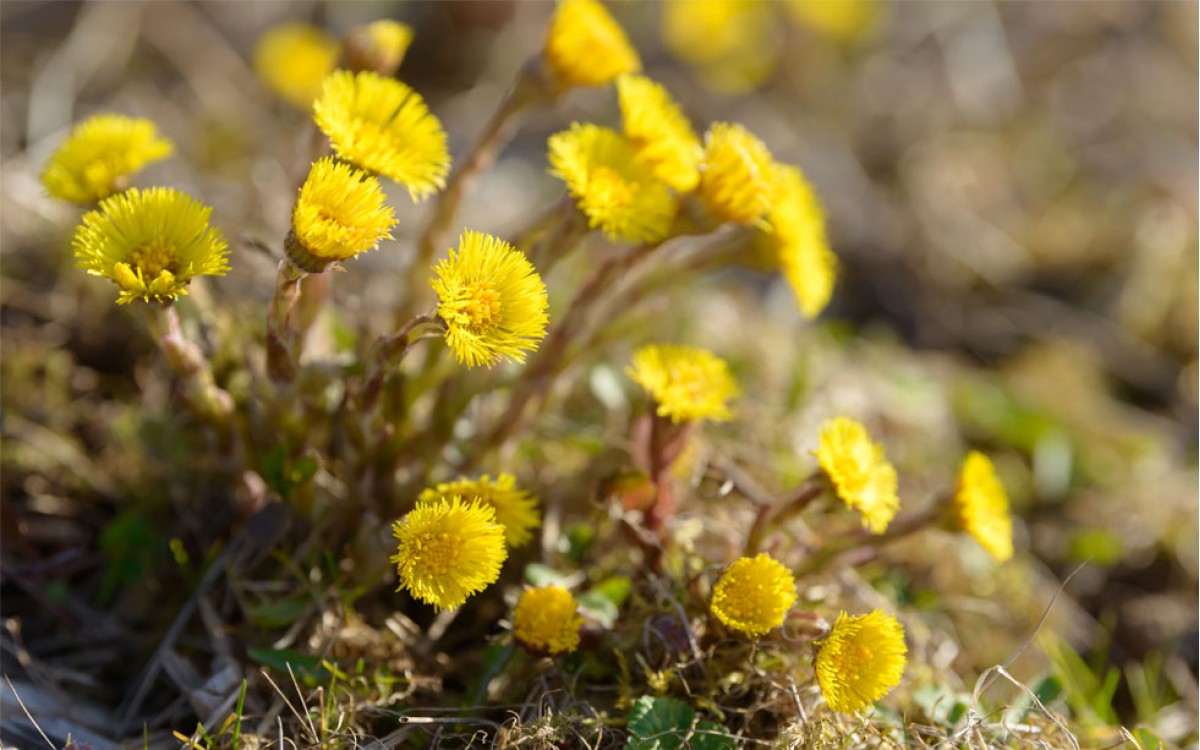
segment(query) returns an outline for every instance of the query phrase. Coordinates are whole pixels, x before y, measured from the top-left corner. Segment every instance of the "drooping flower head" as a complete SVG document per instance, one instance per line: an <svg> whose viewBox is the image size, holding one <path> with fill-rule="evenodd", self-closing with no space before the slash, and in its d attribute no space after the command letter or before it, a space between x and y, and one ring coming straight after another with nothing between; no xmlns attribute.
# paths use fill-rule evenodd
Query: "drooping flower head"
<svg viewBox="0 0 1200 750"><path fill-rule="evenodd" d="M733 416L726 402L738 394L739 389L725 361L705 349L681 345L651 345L640 348L634 353L631 366L626 371L629 377L645 389L657 404L657 414L676 422L706 419L725 422Z"/></svg>
<svg viewBox="0 0 1200 750"><path fill-rule="evenodd" d="M782 564L765 553L761 553L754 557L741 558L728 567L714 587L709 608L723 624L752 637L761 636L782 624L788 611L796 601L795 581L790 571Z"/></svg>
<svg viewBox="0 0 1200 750"><path fill-rule="evenodd" d="M860 711L881 698L900 682L906 663L907 649L904 640L904 628L895 618L877 609L866 615L850 616L843 611L819 646L814 667L821 691L831 710L849 713Z"/></svg>
<svg viewBox="0 0 1200 750"><path fill-rule="evenodd" d="M271 90L292 105L302 110L309 110L322 89L323 80L336 67L341 48L339 43L319 28L301 22L285 22L272 27L260 38L253 53L253 67L260 80Z"/></svg>
<svg viewBox="0 0 1200 750"><path fill-rule="evenodd" d="M313 164L293 209L292 236L286 244L289 258L299 267L311 272L320 272L332 262L348 259L362 252L376 248L381 240L391 237L390 231L395 223L392 208L386 204L386 197L377 179L331 157L326 157Z"/></svg>
<svg viewBox="0 0 1200 750"><path fill-rule="evenodd" d="M534 350L545 334L548 301L545 285L525 255L500 239L483 233L466 230L461 237L457 252L449 250L449 258L438 262L431 284L439 300L438 314L447 325L446 340L457 361L471 367L492 366L502 361L524 362L526 351Z"/></svg>
<svg viewBox="0 0 1200 750"><path fill-rule="evenodd" d="M600 228L611 240L635 243L652 243L664 239L670 231L676 208L675 200L665 184L657 179L649 167L638 160L638 154L632 143L613 130L592 124L574 123L570 129L551 136L548 143L551 173L565 182L579 209L588 219L590 228Z"/></svg>
<svg viewBox="0 0 1200 750"><path fill-rule="evenodd" d="M229 269L227 245L220 231L208 225L212 209L174 188L153 188L141 191L132 189L102 200L97 210L86 213L74 235L73 246L77 265L91 274L109 278L120 287L119 304L125 304L137 299L165 301L187 293L186 287L193 277L200 275L222 275Z"/></svg>
<svg viewBox="0 0 1200 750"><path fill-rule="evenodd" d="M837 258L830 249L825 228L825 214L816 193L798 168L790 165L778 165L776 172L777 197L767 216L772 231L763 235L765 241L771 244L785 278L792 290L803 315L808 318L814 318L824 309L832 295L837 273Z"/></svg>
<svg viewBox="0 0 1200 750"><path fill-rule="evenodd" d="M861 514L863 526L875 534L883 533L899 508L896 471L886 458L882 447L872 441L865 427L860 423L846 417L838 417L824 423L821 429L819 444L816 454L821 468L830 480L839 498L847 505Z"/></svg>
<svg viewBox="0 0 1200 750"><path fill-rule="evenodd" d="M353 70L370 70L385 76L393 75L401 64L414 36L412 28L402 23L384 18L358 27L347 33L345 55L347 65Z"/></svg>
<svg viewBox="0 0 1200 750"><path fill-rule="evenodd" d="M70 134L49 159L40 179L51 196L77 204L93 203L127 187L127 178L149 163L162 159L171 154L174 145L168 140L158 136L154 123L148 120L113 114L103 114L93 116L74 127Z"/></svg>
<svg viewBox="0 0 1200 750"><path fill-rule="evenodd" d="M636 148L639 160L650 166L656 176L678 192L688 192L695 188L699 178L697 169L702 152L700 142L688 120L663 86L643 76L628 74L617 78L618 98L622 116L623 131L626 137Z"/></svg>
<svg viewBox="0 0 1200 750"><path fill-rule="evenodd" d="M517 640L535 653L555 654L575 651L578 647L583 619L576 611L576 602L568 590L556 585L548 585L523 591L515 607L513 618L513 633Z"/></svg>
<svg viewBox="0 0 1200 750"><path fill-rule="evenodd" d="M971 451L964 461L952 503L952 510L957 526L970 534L999 562L1007 560L1013 555L1012 525L1006 493L995 472L992 462L982 453Z"/></svg>
<svg viewBox="0 0 1200 750"><path fill-rule="evenodd" d="M551 21L543 48L543 58L559 88L565 89L573 86L598 86L608 83L623 73L636 72L641 69L640 59L621 28L598 0L561 0Z"/></svg>
<svg viewBox="0 0 1200 750"><path fill-rule="evenodd" d="M503 528L495 522L494 511L488 506L475 502L465 503L458 496L432 502L419 502L413 510L393 525L393 533L398 541L398 549L391 559L397 566L400 584L398 590L407 590L416 598L440 610L458 608L470 596L483 590L499 577L501 566L507 556Z"/></svg>
<svg viewBox="0 0 1200 750"><path fill-rule="evenodd" d="M382 175L404 186L415 200L421 200L444 186L450 163L446 135L438 119L430 113L423 99L408 86L394 79L383 77L371 71L350 72L339 69L325 78L321 94L314 104L314 120L329 139L335 152L340 158L368 171Z"/></svg>
<svg viewBox="0 0 1200 750"><path fill-rule="evenodd" d="M706 135L704 152L697 192L713 215L721 220L749 225L760 224L775 198L775 187L773 159L767 147L756 137L740 125L719 122L712 125Z"/></svg>
<svg viewBox="0 0 1200 750"><path fill-rule="evenodd" d="M496 521L504 527L506 542L510 548L518 548L532 540L532 530L540 526L541 521L536 499L527 492L517 488L515 476L502 472L493 482L487 474L476 480L463 478L453 482L439 484L422 492L418 501L424 502L460 496L467 502L476 501L489 506L495 511Z"/></svg>

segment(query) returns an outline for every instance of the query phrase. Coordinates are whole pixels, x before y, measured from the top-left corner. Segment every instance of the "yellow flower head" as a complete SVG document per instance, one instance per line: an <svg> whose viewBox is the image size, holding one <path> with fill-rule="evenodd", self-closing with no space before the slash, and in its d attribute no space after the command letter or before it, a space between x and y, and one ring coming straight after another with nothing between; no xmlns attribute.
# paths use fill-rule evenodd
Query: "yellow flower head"
<svg viewBox="0 0 1200 750"><path fill-rule="evenodd" d="M345 56L347 64L352 70L370 70L383 75L392 75L399 67L413 39L413 31L411 27L393 20L379 20L356 28L347 35Z"/></svg>
<svg viewBox="0 0 1200 750"><path fill-rule="evenodd" d="M711 610L723 624L752 637L760 636L782 624L788 611L796 601L795 582L790 570L764 552L752 558L743 557L728 567L714 587L710 606Z"/></svg>
<svg viewBox="0 0 1200 750"><path fill-rule="evenodd" d="M515 607L513 618L513 631L515 638L532 651L539 653L555 654L575 651L578 646L583 618L577 613L575 600L567 590L555 584L538 588L526 589L521 595Z"/></svg>
<svg viewBox="0 0 1200 750"><path fill-rule="evenodd" d="M110 278L120 287L119 304L126 304L136 299L164 301L187 293L186 286L197 275L222 275L229 269L227 245L219 229L209 226L211 208L172 188L153 188L141 191L132 187L126 192L101 200L98 210L88 212L75 232L73 246L77 265L91 274Z"/></svg>
<svg viewBox="0 0 1200 750"><path fill-rule="evenodd" d="M863 424L845 417L838 417L822 425L819 444L816 454L821 468L830 479L839 498L847 505L861 513L863 526L876 534L883 533L899 508L896 471L887 460L882 447L873 442Z"/></svg>
<svg viewBox="0 0 1200 750"><path fill-rule="evenodd" d="M676 209L675 201L666 185L657 179L649 167L638 161L638 154L632 143L615 131L592 124L574 123L570 129L553 135L548 142L551 173L564 181L580 209L588 218L590 228L600 228L611 240L635 243L652 243L664 239L669 234Z"/></svg>
<svg viewBox="0 0 1200 750"><path fill-rule="evenodd" d="M695 66L703 82L715 90L732 93L753 90L765 82L778 66L784 34L779 33L780 21L774 3L766 0L666 0L662 5L662 35L665 46L677 57Z"/></svg>
<svg viewBox="0 0 1200 750"><path fill-rule="evenodd" d="M706 135L704 152L697 192L711 212L721 220L750 225L759 224L775 198L775 177L772 155L762 142L739 124L714 123Z"/></svg>
<svg viewBox="0 0 1200 750"><path fill-rule="evenodd" d="M532 538L532 529L537 528L541 522L536 499L517 487L515 477L507 473L502 473L493 481L486 475L477 480L461 479L454 482L439 484L422 492L418 501L423 502L460 496L467 502L475 501L494 508L497 523L504 527L506 542L511 549L526 545Z"/></svg>
<svg viewBox="0 0 1200 750"><path fill-rule="evenodd" d="M952 505L954 516L959 527L975 538L997 561L1002 562L1013 556L1012 525L1006 493L995 472L992 462L982 453L971 451L963 463Z"/></svg>
<svg viewBox="0 0 1200 750"><path fill-rule="evenodd" d="M397 565L400 583L398 590L407 590L416 598L440 610L458 608L470 596L483 590L499 577L501 566L507 556L503 528L494 521L494 511L488 506L475 502L466 503L457 496L432 502L420 502L405 517L394 524L393 533L398 541L398 550L391 560Z"/></svg>
<svg viewBox="0 0 1200 750"><path fill-rule="evenodd" d="M339 43L320 29L305 23L288 22L274 26L259 39L253 55L253 67L260 80L271 90L298 109L308 110L321 91L323 79L336 67L341 49Z"/></svg>
<svg viewBox="0 0 1200 750"><path fill-rule="evenodd" d="M446 340L457 361L471 367L492 366L502 361L524 362L526 351L534 350L545 334L548 301L545 285L525 256L507 243L484 233L466 230L461 237L457 253L450 249L449 258L438 262L431 284L439 299L438 313L447 326Z"/></svg>
<svg viewBox="0 0 1200 750"><path fill-rule="evenodd" d="M699 178L698 165L702 151L699 140L686 117L663 86L643 76L628 74L617 78L617 89L622 118L624 134L637 150L639 159L650 166L656 176L678 192L688 192L695 188Z"/></svg>
<svg viewBox="0 0 1200 750"><path fill-rule="evenodd" d="M847 713L860 711L881 698L900 682L906 663L907 649L904 640L904 629L895 618L878 609L866 615L850 616L843 611L819 646L814 667L821 691L831 709Z"/></svg>
<svg viewBox="0 0 1200 750"><path fill-rule="evenodd" d="M763 235L772 246L786 280L792 289L802 314L809 319L814 318L825 308L832 294L837 272L837 259L830 249L825 229L825 215L816 193L798 168L790 165L779 165L776 171L777 198L767 216L772 231Z"/></svg>
<svg viewBox="0 0 1200 750"><path fill-rule="evenodd" d="M788 0L787 7L800 22L836 41L849 42L873 26L881 9L881 0Z"/></svg>
<svg viewBox="0 0 1200 750"><path fill-rule="evenodd" d="M739 389L725 361L707 350L695 347L679 345L650 345L639 349L633 354L632 366L626 370L628 376L645 389L657 404L657 415L670 418L674 422L707 419L726 421L733 417L726 402L738 394Z"/></svg>
<svg viewBox="0 0 1200 750"><path fill-rule="evenodd" d="M52 196L77 204L91 204L125 188L127 178L147 164L164 158L172 152L173 146L169 140L158 137L154 123L148 120L112 114L95 115L76 126L50 158L41 176L41 181Z"/></svg>
<svg viewBox="0 0 1200 750"><path fill-rule="evenodd" d="M560 88L604 85L623 73L640 71L641 65L637 52L630 44L624 32L599 1L593 0L561 0L557 8L548 30L543 50L543 58Z"/></svg>
<svg viewBox="0 0 1200 750"><path fill-rule="evenodd" d="M415 200L421 200L444 186L450 163L446 135L438 119L431 114L421 96L401 82L369 71L351 72L338 69L324 80L321 96L314 102L314 118L318 126L330 139L333 149L340 158L368 171L382 175L404 186Z"/></svg>
<svg viewBox="0 0 1200 750"><path fill-rule="evenodd" d="M329 156L313 164L293 210L292 229L295 241L287 242L288 257L299 267L312 272L320 272L331 262L343 260L375 248L382 239L391 238L390 231L395 223L392 208L386 204L386 197L377 179Z"/></svg>

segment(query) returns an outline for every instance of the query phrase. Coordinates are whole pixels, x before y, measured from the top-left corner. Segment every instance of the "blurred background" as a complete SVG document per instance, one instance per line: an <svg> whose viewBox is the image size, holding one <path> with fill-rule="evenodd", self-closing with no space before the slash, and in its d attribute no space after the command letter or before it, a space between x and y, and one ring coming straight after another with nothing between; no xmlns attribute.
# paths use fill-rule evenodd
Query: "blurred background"
<svg viewBox="0 0 1200 750"><path fill-rule="evenodd" d="M933 590L959 590L963 600L946 604L960 647L945 660L972 685L977 670L1005 661L1038 621L1061 580L1085 562L1054 609L1055 628L1082 658L1059 657L1058 670L1082 692L1103 693L1108 669L1122 676L1111 701L1073 708L1094 710L1096 723L1154 721L1163 737L1195 741L1197 651L1197 5L1183 2L844 2L790 0L778 2L610 2L643 58L646 72L675 94L699 131L717 119L741 121L764 140L778 159L801 165L825 202L841 274L832 305L815 324L801 321L783 281L751 270L730 270L646 327L678 332L763 368L748 418L761 420L739 460L786 469L804 464L818 418L867 403L887 427L884 440L903 477L901 495L926 496L951 477L966 447L982 447L994 457L1019 517L1017 545L1031 553L995 571L974 557L948 566L935 545L894 551L907 573L891 580L897 597L918 609ZM542 2L43 3L7 0L0 5L0 178L4 548L4 671L29 655L90 678L66 686L99 697L119 651L74 661L62 625L98 616L141 623L153 600L110 602L105 591L139 570L136 535L115 527L128 486L153 493L155 465L130 459L146 436L127 409L165 410L170 397L151 343L133 312L111 305L112 289L71 267L70 237L80 212L46 197L37 175L73 123L102 110L149 117L178 145L175 157L147 168L137 184L172 184L206 201L234 249L231 273L205 290L235 314L258 315L271 293L274 261L247 244L284 236L295 186L306 170L311 119L276 99L258 82L249 63L257 37L279 21L308 21L337 37L360 22L392 17L413 26L416 36L398 75L423 95L449 132L452 155L461 157L529 55L537 53L553 5ZM574 120L619 122L612 88L574 91L556 108L533 113L466 203L457 225L509 236L563 191L546 173L545 139ZM364 319L386 304L425 213L399 195L396 246L366 255L337 280L337 305ZM68 594L73 578L99 565L104 572L89 593Z"/></svg>

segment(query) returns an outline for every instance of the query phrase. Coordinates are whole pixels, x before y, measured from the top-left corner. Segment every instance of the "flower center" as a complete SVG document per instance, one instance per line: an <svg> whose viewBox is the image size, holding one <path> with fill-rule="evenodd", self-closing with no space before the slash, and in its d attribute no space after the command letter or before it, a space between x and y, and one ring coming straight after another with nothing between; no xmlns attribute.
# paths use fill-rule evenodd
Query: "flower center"
<svg viewBox="0 0 1200 750"><path fill-rule="evenodd" d="M421 546L421 565L427 575L432 577L443 576L452 571L459 556L461 546L458 539L449 534L439 533L427 537Z"/></svg>
<svg viewBox="0 0 1200 750"><path fill-rule="evenodd" d="M595 165L589 173L589 192L596 196L597 202L609 205L626 205L631 202L637 189L637 185L626 179L617 171L603 165Z"/></svg>
<svg viewBox="0 0 1200 750"><path fill-rule="evenodd" d="M174 245L160 236L152 240L134 247L130 253L129 261L131 265L140 270L144 279L148 281L158 277L164 270L176 273L178 261Z"/></svg>
<svg viewBox="0 0 1200 750"><path fill-rule="evenodd" d="M464 286L453 299L448 301L447 306L452 316L474 328L490 328L498 324L501 318L502 304L499 292L495 290L489 282L474 282Z"/></svg>

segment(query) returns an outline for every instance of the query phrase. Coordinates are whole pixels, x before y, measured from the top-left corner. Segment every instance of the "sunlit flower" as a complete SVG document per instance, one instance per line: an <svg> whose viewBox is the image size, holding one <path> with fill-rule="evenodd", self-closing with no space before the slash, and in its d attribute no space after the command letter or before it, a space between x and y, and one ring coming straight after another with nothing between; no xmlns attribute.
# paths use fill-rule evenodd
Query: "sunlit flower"
<svg viewBox="0 0 1200 750"><path fill-rule="evenodd" d="M728 567L713 588L710 609L723 624L752 637L760 636L781 625L797 597L794 578L785 566L765 553L752 557L741 558Z"/></svg>
<svg viewBox="0 0 1200 750"><path fill-rule="evenodd" d="M353 29L346 37L346 47L345 52L346 64L353 70L370 70L385 76L392 75L399 67L413 39L413 29L405 24L392 20L385 19L372 22Z"/></svg>
<svg viewBox="0 0 1200 750"><path fill-rule="evenodd" d="M726 402L738 394L739 390L726 362L709 351L696 347L680 345L651 345L640 348L634 353L631 366L626 371L629 377L645 389L657 404L657 414L677 422L706 419L725 421L733 417Z"/></svg>
<svg viewBox="0 0 1200 750"><path fill-rule="evenodd" d="M519 598L513 614L513 633L517 640L536 653L553 654L576 651L578 645L583 618L576 612L576 602L568 590L556 585L548 585L538 588L525 589Z"/></svg>
<svg viewBox="0 0 1200 750"><path fill-rule="evenodd" d="M77 265L91 274L110 278L121 288L118 303L125 304L137 299L162 301L186 294L186 287L193 277L200 275L222 275L229 269L227 245L219 229L209 226L211 208L172 188L153 188L141 191L132 187L125 192L102 200L97 210L88 212L75 232L73 246Z"/></svg>
<svg viewBox="0 0 1200 750"><path fill-rule="evenodd" d="M635 243L651 243L664 239L670 231L676 208L675 201L665 184L657 179L649 167L638 161L637 151L627 139L613 130L592 124L574 123L570 129L553 135L548 142L551 173L564 180L579 208L588 218L590 228L600 228L611 240Z"/></svg>
<svg viewBox="0 0 1200 750"><path fill-rule="evenodd" d="M952 503L953 514L958 526L970 534L998 561L1003 562L1013 556L1012 524L1006 493L995 472L992 462L982 453L971 451L964 461Z"/></svg>
<svg viewBox="0 0 1200 750"><path fill-rule="evenodd" d="M172 152L173 146L169 140L158 136L154 123L148 120L113 114L100 114L92 117L74 127L70 134L49 159L40 180L52 196L78 204L93 203L127 187L127 178L147 164L164 158Z"/></svg>
<svg viewBox="0 0 1200 750"><path fill-rule="evenodd" d="M904 628L895 618L878 609L866 615L850 616L843 610L819 647L814 667L821 692L831 709L840 712L857 712L873 704L899 683L905 667L907 650L904 640Z"/></svg>
<svg viewBox="0 0 1200 750"><path fill-rule="evenodd" d="M715 90L733 93L752 90L764 83L777 67L784 37L774 0L667 0L662 3L662 35L665 46L677 57L695 66L702 81Z"/></svg>
<svg viewBox="0 0 1200 750"><path fill-rule="evenodd" d="M493 482L487 474L476 480L462 479L452 482L439 484L422 492L419 498L421 502L459 496L466 502L477 501L492 507L495 511L496 521L504 527L506 542L510 548L518 548L532 540L532 530L538 527L541 522L537 501L528 492L517 488L515 476L502 472Z"/></svg>
<svg viewBox="0 0 1200 750"><path fill-rule="evenodd" d="M699 140L683 112L663 86L643 76L629 74L617 78L617 87L624 134L635 147L640 160L649 165L658 178L679 192L686 192L695 188L699 178L697 169L702 151Z"/></svg>
<svg viewBox="0 0 1200 750"><path fill-rule="evenodd" d="M457 361L471 367L492 366L502 361L524 362L526 351L534 350L545 333L548 301L545 285L525 255L500 239L478 232L465 230L460 240L457 253L453 250L435 268L436 277L430 282L439 299L438 313L447 326L446 340Z"/></svg>
<svg viewBox="0 0 1200 750"><path fill-rule="evenodd" d="M779 165L776 171L776 183L777 197L767 216L771 231L763 234L763 238L772 246L784 276L792 290L803 315L808 318L814 318L824 309L832 295L837 273L837 259L830 249L825 227L825 214L816 193L798 168L790 165Z"/></svg>
<svg viewBox="0 0 1200 750"><path fill-rule="evenodd" d="M800 22L828 37L843 42L852 40L873 26L881 8L881 0L788 0L786 6Z"/></svg>
<svg viewBox="0 0 1200 750"><path fill-rule="evenodd" d="M361 168L384 176L404 186L415 200L422 199L444 186L450 163L446 135L438 119L431 114L421 96L401 82L369 71L351 72L339 70L325 78L321 95L314 104L314 117L318 126L329 138L338 157Z"/></svg>
<svg viewBox="0 0 1200 750"><path fill-rule="evenodd" d="M576 86L598 86L608 83L621 74L640 70L641 64L636 50L631 46L624 32L601 3L594 0L561 0L548 29L543 50L543 58L561 88Z"/></svg>
<svg viewBox="0 0 1200 750"><path fill-rule="evenodd" d="M386 204L386 197L377 179L328 156L313 164L293 210L292 229L293 235L286 244L289 258L301 269L319 273L331 262L343 260L375 248L382 239L391 238L390 231L395 223L392 208Z"/></svg>
<svg viewBox="0 0 1200 750"><path fill-rule="evenodd" d="M704 152L697 192L711 212L720 220L750 225L760 223L775 198L775 176L772 156L766 146L757 138L739 124L714 123L706 134Z"/></svg>
<svg viewBox="0 0 1200 750"><path fill-rule="evenodd" d="M393 526L393 533L398 541L398 550L391 560L397 565L400 583L399 590L407 590L416 598L439 609L457 609L470 596L483 590L499 577L501 566L507 556L503 528L495 522L493 509L477 502L464 503L458 496L433 502L421 502Z"/></svg>
<svg viewBox="0 0 1200 750"><path fill-rule="evenodd" d="M845 417L838 417L828 421L822 426L817 456L821 468L830 479L839 498L847 505L861 513L863 526L876 534L883 533L899 508L896 471L886 458L882 446L875 444L863 424Z"/></svg>
<svg viewBox="0 0 1200 750"><path fill-rule="evenodd" d="M320 29L305 23L287 22L273 27L258 40L253 57L253 67L260 80L269 88L291 104L303 110L308 110L321 91L323 79L337 66L340 44Z"/></svg>

